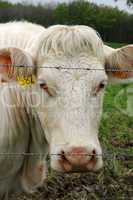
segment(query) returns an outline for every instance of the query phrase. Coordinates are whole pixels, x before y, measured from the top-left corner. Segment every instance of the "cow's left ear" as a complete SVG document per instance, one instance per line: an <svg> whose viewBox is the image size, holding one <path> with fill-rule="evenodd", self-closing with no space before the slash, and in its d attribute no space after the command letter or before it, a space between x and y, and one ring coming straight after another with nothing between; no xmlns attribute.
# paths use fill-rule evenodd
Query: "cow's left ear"
<svg viewBox="0 0 133 200"><path fill-rule="evenodd" d="M122 82L133 81L133 45L129 45L118 49L114 49L107 46L104 46L104 52L106 60L106 70L110 80L111 80L112 83L113 81Z"/></svg>
<svg viewBox="0 0 133 200"><path fill-rule="evenodd" d="M23 76L27 76L33 74L35 74L35 64L34 60L31 55L27 52L21 49L16 48L12 47L7 48L1 49L0 50L0 82L6 82L14 80L15 81L18 75Z"/></svg>

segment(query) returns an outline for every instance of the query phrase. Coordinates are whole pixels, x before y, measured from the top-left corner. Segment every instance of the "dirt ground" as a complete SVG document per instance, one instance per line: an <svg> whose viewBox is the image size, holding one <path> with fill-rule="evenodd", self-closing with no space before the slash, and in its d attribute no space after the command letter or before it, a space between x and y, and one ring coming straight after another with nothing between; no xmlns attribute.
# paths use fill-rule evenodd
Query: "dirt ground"
<svg viewBox="0 0 133 200"><path fill-rule="evenodd" d="M66 200L111 200L133 200L133 170L131 169L127 170L126 172L122 174L117 171L119 169L115 169L113 168L117 166L116 165L115 161L109 161L105 162L105 166L103 170L99 172L95 173L73 174L56 174L52 172L49 174L49 178L48 179L44 184L44 186L37 191L34 195L16 194L9 198L11 200ZM125 163L126 167L131 164L129 159L123 158L127 161Z"/></svg>

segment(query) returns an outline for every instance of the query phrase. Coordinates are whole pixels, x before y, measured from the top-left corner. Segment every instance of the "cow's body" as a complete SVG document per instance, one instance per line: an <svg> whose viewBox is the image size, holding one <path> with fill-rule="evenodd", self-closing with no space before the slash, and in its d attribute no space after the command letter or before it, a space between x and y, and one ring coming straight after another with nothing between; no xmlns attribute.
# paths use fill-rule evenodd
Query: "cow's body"
<svg viewBox="0 0 133 200"><path fill-rule="evenodd" d="M31 54L35 54L37 50L38 46L37 45L37 41L41 33L43 33L45 30L45 28L39 25L30 23L28 22L11 22L4 24L0 24L0 48L13 47L15 47L26 50L26 51L30 51Z"/></svg>
<svg viewBox="0 0 133 200"><path fill-rule="evenodd" d="M133 77L133 73L129 71L120 73L114 72L106 73L106 66L110 70L114 67L118 69L132 68L133 58L133 46L128 46L117 50L106 48L94 29L84 26L54 26L49 28L45 31L43 27L27 23L10 23L5 25L1 25L0 40L0 63L3 69L0 69L0 75L2 73L0 93L1 91L0 110L1 113L0 120L1 131L0 136L0 152L13 153L29 152L45 154L44 156L36 159L32 158L13 159L9 157L9 159L4 155L0 161L0 180L3 184L0 184L0 193L2 194L10 189L10 185L14 182L13 186L20 183L27 192L32 191L34 187L42 183L46 174L44 157L47 155L47 141L49 144L49 148L51 160L51 166L54 170L64 172L91 170L96 171L102 167L102 151L98 137L98 132L102 110L102 103L104 94L104 90L107 83L108 76L114 77L118 79L125 79ZM12 70L6 66L18 65L27 66L35 65L36 70L31 69L30 73L36 75L37 81L34 86L23 89L15 82L18 71ZM4 91L5 80L13 82L16 88L9 87ZM5 77L9 72L13 75L15 71L14 79ZM6 33L10 30L10 36ZM16 105L10 107L8 104ZM26 72L24 67L23 73ZM5 106L3 108L3 101Z"/></svg>
<svg viewBox="0 0 133 200"><path fill-rule="evenodd" d="M42 128L38 119L31 111L30 106L27 110L26 103L26 95L24 95L24 89L15 83L11 83L11 85L7 86L7 83L1 83L0 86L0 123L0 170L0 195L7 193L12 189L16 188L21 190L21 184L26 191L34 189L35 183L27 188L25 183L24 174L28 167L28 162L30 162L28 171L32 170L31 165L37 161L38 165L43 162L42 157L27 159L29 157L23 156L19 156L19 154L24 153L32 153L30 152L39 153L46 152L47 145L45 143L45 138L42 142L42 138L44 135ZM28 50L31 55L35 55L37 52L37 46L38 45L34 46L39 34L45 30L43 27L29 23L25 22L13 22L15 23L0 24L0 49L11 47L19 48L25 50L28 54ZM40 177L37 178L37 184L40 184L44 178L44 174L42 174L43 179L38 180ZM39 136L43 134L41 137L41 140ZM16 156L11 154L18 154ZM21 98L21 101L17 100ZM10 106L6 106L7 103Z"/></svg>
<svg viewBox="0 0 133 200"><path fill-rule="evenodd" d="M33 113L31 108L26 105L26 95L24 95L24 89L18 86L14 86L7 88L7 86L2 85L0 89L1 94L0 107L0 111L2 114L0 115L1 125L0 130L1 128L0 135L0 150L1 154L0 157L0 164L1 168L0 173L0 193L1 195L6 192L10 192L10 189L21 190L23 184L23 189L28 192L32 192L32 190L36 184L36 182L32 185L28 187L26 186L25 182L26 170L29 170L29 177L30 176L34 176L32 172L32 165L38 167L42 166L43 163L46 170L44 157L47 155L47 145L42 127L35 112ZM31 156L32 157L18 155L23 153L27 153L44 154L40 156L40 158L38 154L37 157ZM38 174L37 184L41 184L45 177L44 171L41 177L41 181L39 176ZM21 102L17 100L20 98ZM31 175L30 174L31 169ZM28 88L27 91L28 93Z"/></svg>

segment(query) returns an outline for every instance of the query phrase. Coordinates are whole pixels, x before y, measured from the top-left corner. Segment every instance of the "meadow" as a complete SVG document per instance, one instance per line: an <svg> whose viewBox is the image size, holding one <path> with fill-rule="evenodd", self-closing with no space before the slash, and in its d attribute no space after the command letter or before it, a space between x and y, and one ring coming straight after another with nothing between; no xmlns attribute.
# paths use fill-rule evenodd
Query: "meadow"
<svg viewBox="0 0 133 200"><path fill-rule="evenodd" d="M133 200L133 84L119 84L117 85L109 85L106 90L105 94L104 105L104 110L100 128L100 133L99 137L102 144L104 155L104 168L100 171L96 173L70 174L58 174L52 171L49 172L49 176L43 187L38 190L34 195L17 195L10 197L10 200L50 200L111 200ZM125 44L111 43L107 44L113 47L120 47Z"/></svg>

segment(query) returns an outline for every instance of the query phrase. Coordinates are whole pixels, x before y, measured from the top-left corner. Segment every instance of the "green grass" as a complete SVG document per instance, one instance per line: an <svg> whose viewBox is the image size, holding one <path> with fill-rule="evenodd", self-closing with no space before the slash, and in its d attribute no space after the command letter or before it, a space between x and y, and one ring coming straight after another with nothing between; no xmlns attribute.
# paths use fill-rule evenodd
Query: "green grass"
<svg viewBox="0 0 133 200"><path fill-rule="evenodd" d="M132 100L128 98L128 94L127 91L131 88L133 91L133 84L129 84L131 85L120 85L108 86L105 97L104 104L104 109L100 130L100 140L102 141L105 152L111 152L119 157L123 156L124 161L120 159L117 163L119 166L117 173L119 174L124 171L127 173L126 170L129 170L133 167L133 163L131 159L127 160L128 155L129 157L133 155L133 108L132 106L130 111L127 110L127 102ZM121 92L122 90L123 92L122 96L118 96ZM125 113L121 112L121 108L122 109L127 112ZM117 104L115 101L116 97L117 99ZM129 166L129 169L128 168L127 166Z"/></svg>
<svg viewBox="0 0 133 200"><path fill-rule="evenodd" d="M111 176L114 176L114 180L113 178L112 183L113 185L113 180L116 185L121 184L120 181L123 182L123 187L126 187L127 181L126 183L127 176L129 179L128 184L132 186L133 182L130 181L133 176L133 84L116 84L111 86L108 86L107 88L104 100L104 104L103 111L104 109L100 130L100 140L102 141L103 147L105 153L111 153L108 155L110 155L114 156L114 160L109 156L109 158L105 157L105 162L106 170L105 177L108 178ZM110 43L109 46L117 48L118 47L124 46L124 44L122 44ZM116 198L118 198L117 195L119 195L120 200L124 196L126 191L127 191L128 194L128 187L125 192L116 194ZM127 104L129 101L131 105L129 109L127 109ZM133 193L133 188L132 191Z"/></svg>
<svg viewBox="0 0 133 200"><path fill-rule="evenodd" d="M128 157L133 156L133 83L131 84L117 84L110 86L107 87L104 102L104 106L103 111L104 109L100 130L100 137L103 143L104 148L108 151L118 155L118 157L122 155L123 154L125 154L125 157L122 158L126 160L124 161L119 160L117 163L118 170L117 171L118 174L123 173L124 170L126 174L128 170L132 170L133 168L133 159L126 159L126 156ZM126 45L124 44L110 43L109 46L116 47L120 47ZM130 105L131 103L129 110L127 106L130 101Z"/></svg>

